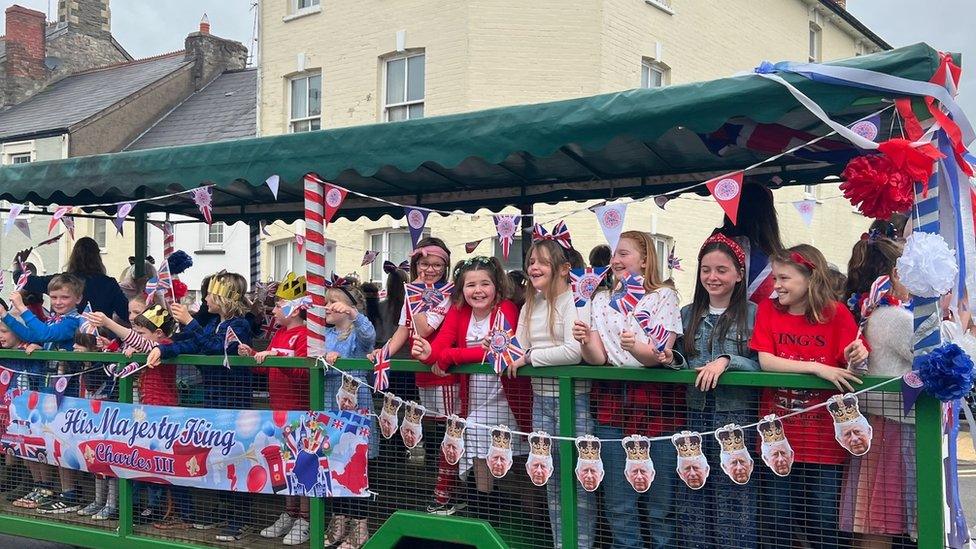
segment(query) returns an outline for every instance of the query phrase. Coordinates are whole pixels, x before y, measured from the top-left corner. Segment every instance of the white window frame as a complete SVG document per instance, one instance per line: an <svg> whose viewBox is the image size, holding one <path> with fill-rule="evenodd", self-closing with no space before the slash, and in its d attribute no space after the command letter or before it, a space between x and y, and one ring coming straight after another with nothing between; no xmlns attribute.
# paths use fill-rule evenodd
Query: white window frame
<svg viewBox="0 0 976 549"><path fill-rule="evenodd" d="M306 16L322 12L321 0L306 0L309 5L300 8L300 5L303 0L288 0L288 14L282 18L283 23Z"/></svg>
<svg viewBox="0 0 976 549"><path fill-rule="evenodd" d="M108 228L108 219L91 219L91 223L90 227L92 238L99 246L102 253L106 253L107 249L107 243L109 231ZM103 230L103 239L100 243L98 236L100 225Z"/></svg>
<svg viewBox="0 0 976 549"><path fill-rule="evenodd" d="M4 165L12 165L18 163L28 163L36 160L36 153L33 140L0 144L0 149L3 153L0 162ZM15 159L22 159L26 157L28 160L25 162L15 162Z"/></svg>
<svg viewBox="0 0 976 549"><path fill-rule="evenodd" d="M407 117L403 120L410 120L409 107L417 105L423 106L425 111L421 118L426 116L426 51L418 51L411 53L390 57L383 59L383 77L382 88L383 98L382 119L385 123L390 121L389 114L392 108L407 107ZM390 63L399 60L404 60L404 101L390 103L387 94L388 70L389 72ZM407 89L409 91L409 59L424 56L424 79L423 98L416 100L406 100Z"/></svg>
<svg viewBox="0 0 976 549"><path fill-rule="evenodd" d="M655 251L658 257L659 266L658 264L659 271L662 280L666 280L672 277L672 271L668 264L668 257L672 248L674 247L674 238L668 235L656 234L651 234L651 239L655 247Z"/></svg>
<svg viewBox="0 0 976 549"><path fill-rule="evenodd" d="M209 225L202 223L201 230L201 242L200 249L205 250L223 250L226 239L227 225L219 222L215 222ZM219 239L212 238L219 234ZM213 232L216 228L217 233Z"/></svg>
<svg viewBox="0 0 976 549"><path fill-rule="evenodd" d="M809 21L808 44L808 61L812 63L819 63L822 59L822 49L823 28L821 24L816 21Z"/></svg>
<svg viewBox="0 0 976 549"><path fill-rule="evenodd" d="M640 87L651 89L666 87L670 84L670 69L667 65L649 58L644 58L641 64L641 78ZM652 85L651 76L656 74L660 76L661 85Z"/></svg>
<svg viewBox="0 0 976 549"><path fill-rule="evenodd" d="M268 244L268 251L270 255L271 263L270 270L273 275L277 275L282 273L286 274L295 270L296 258L298 254L297 246L294 237L285 239L277 240ZM334 240L325 239L325 262L326 268L334 270L336 266L336 244ZM287 251L287 256L282 270L278 269L276 248L280 246L285 246ZM305 275L305 272L294 273L299 276ZM279 280L281 280L277 277L273 277Z"/></svg>
<svg viewBox="0 0 976 549"><path fill-rule="evenodd" d="M322 76L321 72L310 72L291 77L287 79L287 100L288 133L299 133L307 131L314 131L322 128ZM306 112L304 117L293 117L292 93L292 89L296 81L306 80ZM319 77L319 113L314 115L308 114L311 103L309 80L315 77ZM295 131L295 125L303 122L308 122L309 126L308 130ZM318 128L311 127L317 122Z"/></svg>
<svg viewBox="0 0 976 549"><path fill-rule="evenodd" d="M371 282L379 284L385 284L386 274L382 272L381 267L384 261L390 261L399 265L403 260L409 258L391 258L390 253L390 235L397 234L403 234L410 238L410 233L409 229L388 228L368 231L366 235L366 240L365 244L367 249L379 252L372 264L368 266L369 270L366 278ZM373 237L378 235L382 236L381 244L378 250L373 247ZM379 265L381 274L379 280L375 279L373 271L375 265ZM430 236L430 230L426 226L420 238L426 238ZM450 264L446 268L451 269Z"/></svg>

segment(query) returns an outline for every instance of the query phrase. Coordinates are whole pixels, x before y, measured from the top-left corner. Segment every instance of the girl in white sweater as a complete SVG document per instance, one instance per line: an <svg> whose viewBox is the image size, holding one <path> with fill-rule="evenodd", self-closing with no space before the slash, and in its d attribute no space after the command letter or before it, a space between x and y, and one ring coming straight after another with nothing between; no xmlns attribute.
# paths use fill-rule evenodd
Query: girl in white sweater
<svg viewBox="0 0 976 549"><path fill-rule="evenodd" d="M553 240L542 239L533 243L529 249L525 270L531 286L526 293L526 301L521 310L516 336L523 349L527 349L525 356L514 363L508 370L510 376L516 376L519 367L526 364L539 367L581 364L582 358L580 344L573 338L572 329L576 320L589 317L588 306L580 309L575 306L569 280L569 272L572 266L572 255L579 256L573 249L565 249ZM533 378L533 428L555 435L559 434L559 403L558 380L551 378ZM577 485L579 548L592 548L597 508L595 494L583 490ZM561 547L559 472L557 444L552 446L552 455L556 467L547 485L547 495L550 519L555 548ZM590 382L577 381L574 388L575 395L576 435L592 433L593 429L589 403Z"/></svg>

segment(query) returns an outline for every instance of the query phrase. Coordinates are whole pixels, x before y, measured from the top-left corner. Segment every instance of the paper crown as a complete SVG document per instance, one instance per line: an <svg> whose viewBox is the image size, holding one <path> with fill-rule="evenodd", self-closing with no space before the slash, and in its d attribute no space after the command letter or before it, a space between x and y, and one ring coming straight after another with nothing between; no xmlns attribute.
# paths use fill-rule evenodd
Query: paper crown
<svg viewBox="0 0 976 549"><path fill-rule="evenodd" d="M577 438L575 443L579 454L579 458L583 460L600 460L601 443L599 439L591 435L584 435L578 438Z"/></svg>
<svg viewBox="0 0 976 549"><path fill-rule="evenodd" d="M359 383L354 377L347 375L343 375L342 382L342 390L349 393L354 395L358 393Z"/></svg>
<svg viewBox="0 0 976 549"><path fill-rule="evenodd" d="M278 285L274 296L286 300L294 300L307 294L307 284L305 276L296 276L294 272L289 272L282 281Z"/></svg>
<svg viewBox="0 0 976 549"><path fill-rule="evenodd" d="M745 450L744 432L740 426L734 424L730 424L716 430L715 437L721 445L721 451L728 453Z"/></svg>
<svg viewBox="0 0 976 549"><path fill-rule="evenodd" d="M168 320L172 318L170 312L164 307L158 304L150 307L143 311L140 315L158 329L161 329Z"/></svg>
<svg viewBox="0 0 976 549"><path fill-rule="evenodd" d="M512 435L507 426L501 425L491 428L491 436L492 440L491 445L494 447L507 450L511 449L512 439Z"/></svg>
<svg viewBox="0 0 976 549"><path fill-rule="evenodd" d="M672 435L672 443L676 448L679 457L695 457L703 455L701 450L702 442L702 438L699 433L690 431L682 431L679 433Z"/></svg>
<svg viewBox="0 0 976 549"><path fill-rule="evenodd" d="M406 409L404 417L404 421L408 421L412 423L420 423L426 413L426 409L418 403L411 401L406 401Z"/></svg>
<svg viewBox="0 0 976 549"><path fill-rule="evenodd" d="M762 438L762 443L769 444L786 440L785 432L782 421L773 415L768 415L759 422L757 428Z"/></svg>
<svg viewBox="0 0 976 549"><path fill-rule="evenodd" d="M387 413L393 415L397 414L401 405L402 405L401 401L397 400L396 397L391 394L385 394L384 399L383 410Z"/></svg>
<svg viewBox="0 0 976 549"><path fill-rule="evenodd" d="M845 423L850 422L862 417L858 405L858 398L853 394L850 393L842 395L834 395L829 398L827 402L827 407L835 423Z"/></svg>
<svg viewBox="0 0 976 549"><path fill-rule="evenodd" d="M650 451L650 441L645 437L641 435L631 435L623 439L622 444L627 455L627 460L642 461L650 460L649 449Z"/></svg>
<svg viewBox="0 0 976 549"><path fill-rule="evenodd" d="M455 414L453 414L447 418L446 431L448 436L455 438L463 438L466 425L465 421Z"/></svg>
<svg viewBox="0 0 976 549"><path fill-rule="evenodd" d="M241 295L233 287L228 281L228 273L225 271L221 271L211 277L208 286L208 294L222 297L233 300L241 299Z"/></svg>
<svg viewBox="0 0 976 549"><path fill-rule="evenodd" d="M531 454L542 456L551 456L551 449L552 441L550 436L544 432L539 431L529 434L528 439L530 446L530 450Z"/></svg>

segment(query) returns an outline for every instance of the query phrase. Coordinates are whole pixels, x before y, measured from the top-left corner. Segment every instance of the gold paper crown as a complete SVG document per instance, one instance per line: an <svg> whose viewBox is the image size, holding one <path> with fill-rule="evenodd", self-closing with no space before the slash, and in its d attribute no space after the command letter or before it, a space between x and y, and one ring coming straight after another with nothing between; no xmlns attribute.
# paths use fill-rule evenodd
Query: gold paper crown
<svg viewBox="0 0 976 549"><path fill-rule="evenodd" d="M140 315L158 329L161 329L162 327L171 316L170 312L164 307L160 305L154 305L145 310Z"/></svg>
<svg viewBox="0 0 976 549"><path fill-rule="evenodd" d="M758 429L762 438L763 443L769 444L781 441L786 440L785 432L783 426L782 421L774 417L765 418L758 424Z"/></svg>
<svg viewBox="0 0 976 549"><path fill-rule="evenodd" d="M466 424L459 416L451 414L447 420L447 425L446 427L448 436L455 438L463 438Z"/></svg>
<svg viewBox="0 0 976 549"><path fill-rule="evenodd" d="M406 404L406 409L404 417L404 420L419 424L422 420L426 412L426 410L419 404L409 400Z"/></svg>
<svg viewBox="0 0 976 549"><path fill-rule="evenodd" d="M343 375L342 384L342 389L347 392L354 395L358 393L359 383L355 378L347 375Z"/></svg>
<svg viewBox="0 0 976 549"><path fill-rule="evenodd" d="M500 425L491 429L492 446L502 449L511 449L511 442L512 436L510 430L505 426Z"/></svg>
<svg viewBox="0 0 976 549"><path fill-rule="evenodd" d="M745 449L744 434L742 430L738 425L730 424L716 430L715 437L720 444L723 452L733 452Z"/></svg>
<svg viewBox="0 0 976 549"><path fill-rule="evenodd" d="M293 272L289 272L286 276L278 285L275 296L282 299L290 301L306 295L307 291L307 284L305 276L296 276Z"/></svg>
<svg viewBox="0 0 976 549"><path fill-rule="evenodd" d="M552 442L550 437L547 433L541 432L530 433L528 437L531 454L543 456L551 456L551 446Z"/></svg>
<svg viewBox="0 0 976 549"><path fill-rule="evenodd" d="M852 394L846 394L842 395L834 395L829 398L827 406L828 410L833 417L835 423L844 423L858 419L861 415L858 406L858 401L856 396Z"/></svg>
<svg viewBox="0 0 976 549"><path fill-rule="evenodd" d="M702 455L701 449L702 439L700 433L689 431L683 431L672 436L672 442L676 449L679 457L696 457Z"/></svg>
<svg viewBox="0 0 976 549"><path fill-rule="evenodd" d="M222 297L233 300L241 299L241 295L233 288L231 284L224 280L227 276L227 271L221 271L211 277L208 287L208 294Z"/></svg>
<svg viewBox="0 0 976 549"><path fill-rule="evenodd" d="M628 460L641 461L650 460L649 447L650 443L646 437L639 435L634 435L624 438L622 443L626 452Z"/></svg>
<svg viewBox="0 0 976 549"><path fill-rule="evenodd" d="M585 435L578 438L575 443L579 454L579 458L583 460L600 460L601 442L595 437L591 435Z"/></svg>
<svg viewBox="0 0 976 549"><path fill-rule="evenodd" d="M397 401L393 395L387 394L384 398L383 410L388 413L392 415L396 415L401 405L400 401Z"/></svg>

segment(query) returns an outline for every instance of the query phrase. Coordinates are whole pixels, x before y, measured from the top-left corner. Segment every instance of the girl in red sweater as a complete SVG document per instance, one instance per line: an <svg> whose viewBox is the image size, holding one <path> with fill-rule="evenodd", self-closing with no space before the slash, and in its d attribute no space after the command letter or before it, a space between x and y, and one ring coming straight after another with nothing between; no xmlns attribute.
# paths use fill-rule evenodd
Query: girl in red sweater
<svg viewBox="0 0 976 549"><path fill-rule="evenodd" d="M437 336L431 342L419 337L414 338L412 356L430 366L433 376L441 377L449 375L450 368L463 364L482 363L485 355L484 342L498 314L503 314L510 327L517 326L518 308L508 299L511 293L510 281L498 259L478 256L459 263L454 272L455 288L451 303ZM501 376L490 374L472 374L460 382L460 416L485 426L502 424L528 433L531 429L532 390L528 378ZM491 442L488 431L469 424L466 430L464 456L460 465L463 473L474 465L478 490L485 493L492 491L492 479L484 462ZM428 512L448 515L456 510L450 499L457 483L457 466L451 466L441 453L434 505Z"/></svg>

